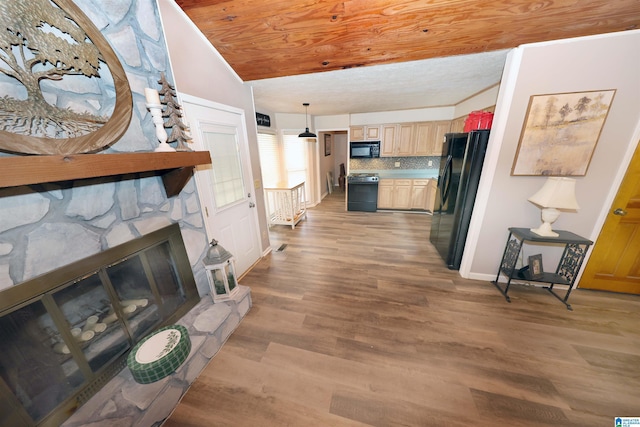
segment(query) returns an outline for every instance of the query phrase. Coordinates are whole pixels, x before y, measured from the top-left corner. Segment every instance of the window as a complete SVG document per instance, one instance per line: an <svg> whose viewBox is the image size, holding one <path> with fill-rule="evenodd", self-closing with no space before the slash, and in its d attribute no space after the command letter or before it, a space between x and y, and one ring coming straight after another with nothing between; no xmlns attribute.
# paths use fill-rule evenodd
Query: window
<svg viewBox="0 0 640 427"><path fill-rule="evenodd" d="M280 147L274 134L264 133L258 133L258 142L263 185L265 187L273 187L283 180L281 172L281 163Z"/></svg>
<svg viewBox="0 0 640 427"><path fill-rule="evenodd" d="M312 177L310 173L310 155L309 144L306 139L299 139L296 132L295 134L283 134L282 141L278 141L276 135L267 133L258 133L258 139L263 185L265 187L274 187L281 183L294 185L304 181L305 183L307 198L310 197L309 190L312 186Z"/></svg>
<svg viewBox="0 0 640 427"><path fill-rule="evenodd" d="M310 181L308 171L308 162L307 145L306 140L302 140L296 135L284 135L284 145L286 172L288 181L291 184L297 184L304 181L309 185Z"/></svg>

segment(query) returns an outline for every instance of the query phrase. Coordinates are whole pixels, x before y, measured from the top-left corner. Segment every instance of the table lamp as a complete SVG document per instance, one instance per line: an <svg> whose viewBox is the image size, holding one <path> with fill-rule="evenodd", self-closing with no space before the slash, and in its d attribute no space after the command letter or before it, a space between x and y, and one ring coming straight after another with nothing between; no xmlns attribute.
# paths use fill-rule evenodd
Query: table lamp
<svg viewBox="0 0 640 427"><path fill-rule="evenodd" d="M556 221L560 214L559 209L579 210L575 195L575 179L563 177L549 177L541 189L527 200L542 208L541 216L542 218L542 224L537 228L529 230L539 236L550 237L557 237L560 235L552 231L551 224Z"/></svg>

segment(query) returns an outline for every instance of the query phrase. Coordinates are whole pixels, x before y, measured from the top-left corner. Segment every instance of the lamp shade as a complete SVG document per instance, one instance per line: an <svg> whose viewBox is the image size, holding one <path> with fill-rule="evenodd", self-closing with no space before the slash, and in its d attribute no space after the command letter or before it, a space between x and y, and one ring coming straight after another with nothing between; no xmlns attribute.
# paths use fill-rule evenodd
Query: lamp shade
<svg viewBox="0 0 640 427"><path fill-rule="evenodd" d="M308 125L307 119L308 115L307 111L308 107L311 104L307 103L302 103L305 108L305 122L306 126L305 131L299 134L298 137L301 138L317 138L317 135L311 132L310 131Z"/></svg>
<svg viewBox="0 0 640 427"><path fill-rule="evenodd" d="M306 128L304 132L298 135L299 138L317 138L317 135L309 131L309 128Z"/></svg>
<svg viewBox="0 0 640 427"><path fill-rule="evenodd" d="M543 208L569 209L578 210L579 208L575 195L575 179L563 177L549 177L541 189L527 200Z"/></svg>

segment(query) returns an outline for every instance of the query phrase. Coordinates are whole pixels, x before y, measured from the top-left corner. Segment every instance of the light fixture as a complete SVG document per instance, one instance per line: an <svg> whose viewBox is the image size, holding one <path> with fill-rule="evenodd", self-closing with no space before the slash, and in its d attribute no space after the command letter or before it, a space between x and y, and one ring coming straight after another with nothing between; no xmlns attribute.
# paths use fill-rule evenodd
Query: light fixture
<svg viewBox="0 0 640 427"><path fill-rule="evenodd" d="M558 233L552 231L551 224L556 221L560 214L559 209L578 210L579 208L575 195L575 179L562 177L549 177L541 189L527 200L542 208L541 214L542 222L541 226L535 229L531 229L532 232L540 236L549 237L558 237Z"/></svg>
<svg viewBox="0 0 640 427"><path fill-rule="evenodd" d="M305 108L305 121L306 125L305 132L302 133L297 136L300 138L317 138L317 135L309 131L309 129L307 119L307 107L311 104L307 103L302 103Z"/></svg>

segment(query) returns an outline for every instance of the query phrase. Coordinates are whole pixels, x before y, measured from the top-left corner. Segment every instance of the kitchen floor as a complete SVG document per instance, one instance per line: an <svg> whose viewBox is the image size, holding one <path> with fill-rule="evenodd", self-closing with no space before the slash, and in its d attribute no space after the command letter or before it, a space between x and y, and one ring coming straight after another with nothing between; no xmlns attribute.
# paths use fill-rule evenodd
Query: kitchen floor
<svg viewBox="0 0 640 427"><path fill-rule="evenodd" d="M270 254L240 281L252 290L253 308L189 390L164 427L191 426L545 426L608 426L616 416L640 416L640 297L575 289L571 296L572 312L541 288L513 285L509 305L490 282L461 279L456 271L448 271L428 240L431 216L397 212L345 212L343 192L335 192L308 213L308 218L295 228L276 226L271 230L272 248L285 247Z"/></svg>

